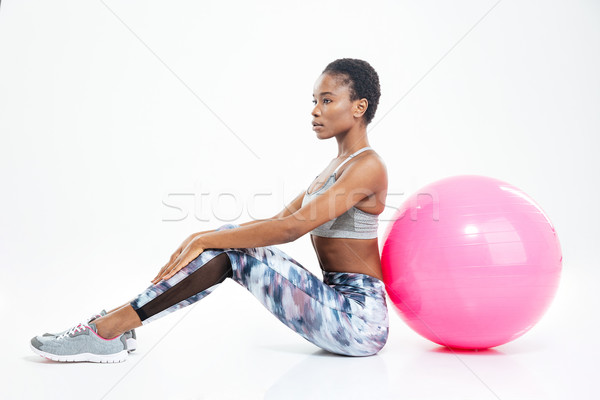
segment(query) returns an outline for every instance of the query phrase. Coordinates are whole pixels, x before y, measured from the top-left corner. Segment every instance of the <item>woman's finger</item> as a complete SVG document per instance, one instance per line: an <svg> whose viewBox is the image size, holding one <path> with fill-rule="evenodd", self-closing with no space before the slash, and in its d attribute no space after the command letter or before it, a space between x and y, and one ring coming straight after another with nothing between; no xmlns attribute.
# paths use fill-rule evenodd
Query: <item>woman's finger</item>
<svg viewBox="0 0 600 400"><path fill-rule="evenodd" d="M154 284L158 283L161 279L161 278L164 274L164 272L162 272L160 273L150 281Z"/></svg>
<svg viewBox="0 0 600 400"><path fill-rule="evenodd" d="M153 283L159 282L160 280L167 279L166 277L169 272L180 262L180 257L177 257L173 262L169 263L169 265L164 267L153 281Z"/></svg>
<svg viewBox="0 0 600 400"><path fill-rule="evenodd" d="M161 268L159 272L151 281L152 283L156 283L162 275L164 275L165 271L172 265L179 256L181 253L180 248L174 253L173 253L168 262Z"/></svg>
<svg viewBox="0 0 600 400"><path fill-rule="evenodd" d="M191 249L190 244L183 249L181 247L178 252L174 253L170 261L166 266L162 268L158 275L152 280L152 283L155 284L161 280L165 280L169 279L179 271L187 265L203 251L203 249L196 246L194 250Z"/></svg>
<svg viewBox="0 0 600 400"><path fill-rule="evenodd" d="M174 265L167 271L166 272L163 278L165 280L169 279L188 264L189 264L188 258L191 256L187 253L186 254L179 257L175 265Z"/></svg>
<svg viewBox="0 0 600 400"><path fill-rule="evenodd" d="M154 281L155 280L164 273L164 272L168 267L169 264L168 264L164 266L160 269L160 270L158 274L152 279Z"/></svg>
<svg viewBox="0 0 600 400"><path fill-rule="evenodd" d="M189 264L201 254L203 250L198 248L194 249L191 249L181 254L179 258L178 262L175 267L175 271L171 271L171 276L188 265Z"/></svg>
<svg viewBox="0 0 600 400"><path fill-rule="evenodd" d="M165 275L164 279L167 280L171 278L173 276L178 272L180 271L182 267L179 267L175 268Z"/></svg>
<svg viewBox="0 0 600 400"><path fill-rule="evenodd" d="M171 256L168 262L161 268L159 272L151 281L154 282L169 266L173 264L173 263L181 253L182 251L182 247L180 246Z"/></svg>
<svg viewBox="0 0 600 400"><path fill-rule="evenodd" d="M164 273L163 279L168 279L171 277L185 266L184 261L183 259L179 258L178 258L177 262L168 270Z"/></svg>

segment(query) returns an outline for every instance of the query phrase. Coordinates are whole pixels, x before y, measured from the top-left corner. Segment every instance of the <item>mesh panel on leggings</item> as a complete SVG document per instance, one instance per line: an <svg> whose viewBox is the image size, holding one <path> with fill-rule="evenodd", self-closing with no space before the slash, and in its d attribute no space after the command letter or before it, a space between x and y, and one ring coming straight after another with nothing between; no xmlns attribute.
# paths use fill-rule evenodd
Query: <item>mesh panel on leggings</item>
<svg viewBox="0 0 600 400"><path fill-rule="evenodd" d="M194 295L222 282L228 277L232 277L232 268L229 258L226 253L222 253L212 259L185 278L140 308L135 310L142 321L153 316L174 305Z"/></svg>

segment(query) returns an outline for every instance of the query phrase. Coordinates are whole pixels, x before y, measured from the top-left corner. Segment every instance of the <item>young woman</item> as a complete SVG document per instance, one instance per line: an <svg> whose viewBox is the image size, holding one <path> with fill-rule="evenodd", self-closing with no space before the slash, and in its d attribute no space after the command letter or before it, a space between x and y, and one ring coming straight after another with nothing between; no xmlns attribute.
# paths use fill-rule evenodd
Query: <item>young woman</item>
<svg viewBox="0 0 600 400"><path fill-rule="evenodd" d="M354 59L339 59L329 64L316 81L313 92L312 126L319 139L335 138L338 145L337 155L306 190L301 193L279 213L270 219L252 221L240 225L226 224L213 231L206 231L192 234L181 244L145 291L124 305L109 312L104 312L61 333L33 337L30 348L36 353L56 361L122 362L126 360L128 352L134 350L136 328L201 299L212 292L227 276L247 288L278 319L312 343L330 352L351 356L375 355L385 344L388 336L388 316L377 239L378 216L384 209L387 190L387 174L384 162L369 145L366 129L374 116L380 96L379 78L375 70L365 61ZM320 279L274 245L293 241L306 234L310 235L323 275Z"/></svg>

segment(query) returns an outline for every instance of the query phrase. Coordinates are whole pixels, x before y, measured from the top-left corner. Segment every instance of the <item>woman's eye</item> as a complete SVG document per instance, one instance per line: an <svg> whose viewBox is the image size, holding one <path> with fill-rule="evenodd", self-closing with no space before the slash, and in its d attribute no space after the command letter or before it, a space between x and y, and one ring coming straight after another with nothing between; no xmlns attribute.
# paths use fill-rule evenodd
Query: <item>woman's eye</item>
<svg viewBox="0 0 600 400"><path fill-rule="evenodd" d="M317 103L318 102L314 99L313 98L312 102L315 106Z"/></svg>
<svg viewBox="0 0 600 400"><path fill-rule="evenodd" d="M332 101L328 99L324 99L323 102L323 103L327 104L331 102Z"/></svg>

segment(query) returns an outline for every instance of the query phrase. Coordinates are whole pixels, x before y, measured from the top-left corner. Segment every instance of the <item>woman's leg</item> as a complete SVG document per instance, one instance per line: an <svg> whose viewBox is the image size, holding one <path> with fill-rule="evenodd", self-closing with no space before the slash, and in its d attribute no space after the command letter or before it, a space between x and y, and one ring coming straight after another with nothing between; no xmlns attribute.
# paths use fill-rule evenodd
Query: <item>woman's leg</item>
<svg viewBox="0 0 600 400"><path fill-rule="evenodd" d="M107 315L117 311L125 307L130 305L129 301L111 310L106 312Z"/></svg>
<svg viewBox="0 0 600 400"><path fill-rule="evenodd" d="M231 260L233 273L232 279L248 289L264 306L282 322L312 343L328 351L342 355L359 356L374 355L386 344L388 333L388 316L383 282L375 278L362 274L324 272L325 282L308 271L292 258L274 246L243 249L224 249Z"/></svg>
<svg viewBox="0 0 600 400"><path fill-rule="evenodd" d="M65 362L84 361L109 363L125 361L130 348L129 343L130 339L125 333L153 319L199 300L211 292L228 276L232 273L229 258L220 250L207 250L200 255L170 278L150 287L131 301L129 305L115 309L109 314L86 323L80 323L59 335L36 336L31 339L30 346L35 353L52 360Z"/></svg>
<svg viewBox="0 0 600 400"><path fill-rule="evenodd" d="M142 325L142 324L138 316L131 306L128 304L116 309L104 316L94 319L93 322L96 326L98 335L104 338L109 339L113 338Z"/></svg>
<svg viewBox="0 0 600 400"><path fill-rule="evenodd" d="M123 314L125 308L131 309L130 303L128 302L105 313L105 315L110 315L112 318L104 320L105 322L112 321L122 321L123 326L132 326L137 327L141 324L138 317L127 313ZM127 343L127 349L130 354L137 349L137 336L135 330L133 328L125 332ZM108 335L115 334L116 329L112 325L101 322L101 327L102 337L107 337ZM103 316L100 316L93 319L97 324L97 320ZM119 314L111 315L118 311L121 313ZM133 320L129 319L133 317Z"/></svg>
<svg viewBox="0 0 600 400"><path fill-rule="evenodd" d="M122 333L145 324L195 302L210 294L226 277L231 276L231 265L227 256L222 251L210 250L202 254L168 280L152 285L129 303L104 316L94 320L100 336L107 338L112 338Z"/></svg>
<svg viewBox="0 0 600 400"><path fill-rule="evenodd" d="M195 259L169 279L150 286L143 292L128 303L111 311L104 316L94 320L100 336L107 338L115 337L126 331L131 330L193 303L201 299L212 292L225 278L230 277L232 273L229 259L222 250L206 250ZM231 229L235 225L223 225L218 230Z"/></svg>
<svg viewBox="0 0 600 400"><path fill-rule="evenodd" d="M312 274L292 258L274 246L257 248L210 250L204 252L170 279L151 286L128 305L98 320L99 333L104 337L118 334L146 323L193 303L211 293L226 277L230 277L246 288L272 313L283 323L317 346L334 353L357 356L376 354L387 341L388 323L383 282L366 275L345 273L326 273L327 283ZM239 225L228 224L218 229L233 229Z"/></svg>

